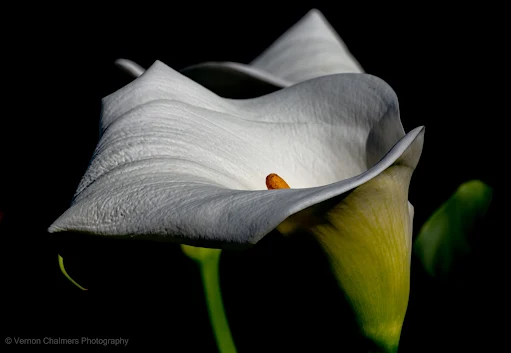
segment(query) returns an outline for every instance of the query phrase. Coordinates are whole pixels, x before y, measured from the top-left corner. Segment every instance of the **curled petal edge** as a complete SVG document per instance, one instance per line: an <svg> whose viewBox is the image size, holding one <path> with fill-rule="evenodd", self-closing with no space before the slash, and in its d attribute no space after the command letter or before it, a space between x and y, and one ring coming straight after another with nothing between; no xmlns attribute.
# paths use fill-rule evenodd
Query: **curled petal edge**
<svg viewBox="0 0 511 353"><path fill-rule="evenodd" d="M291 216L309 207L345 193L371 180L388 168L395 164L404 165L415 170L422 151L424 127L420 126L411 131L395 144L393 148L375 165L368 170L354 177L328 185L303 189L286 189L266 191L249 191L231 190L212 187L216 195L210 198L205 198L202 206L206 209L214 207L220 198L225 208L221 213L221 217L210 220L205 218L195 223L193 230L186 229L180 234L173 231L171 235L166 231L165 224L153 224L148 227L136 229L137 224L120 224L116 223L100 224L90 224L82 216L89 208L98 206L85 203L75 204L48 228L49 233L62 232L74 232L106 236L171 241L194 246L218 248L237 248L253 245ZM238 203L236 207L232 207L233 200ZM156 232L151 227L159 227Z"/></svg>

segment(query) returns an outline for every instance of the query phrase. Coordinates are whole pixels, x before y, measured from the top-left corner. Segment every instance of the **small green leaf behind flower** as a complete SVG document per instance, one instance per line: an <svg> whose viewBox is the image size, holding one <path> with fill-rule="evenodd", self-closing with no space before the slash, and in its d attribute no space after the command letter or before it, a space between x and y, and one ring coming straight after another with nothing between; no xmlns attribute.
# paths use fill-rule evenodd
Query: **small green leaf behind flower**
<svg viewBox="0 0 511 353"><path fill-rule="evenodd" d="M439 208L433 214L422 227L414 244L414 251L426 271L435 278L446 278L451 273L456 263L470 253L471 249L470 237L476 227L484 217L490 205L492 198L492 188L477 179L462 184L450 198Z"/></svg>
<svg viewBox="0 0 511 353"><path fill-rule="evenodd" d="M59 266L62 272L67 279L72 283L79 288L84 291L85 291L89 290L85 288L80 285L70 277L65 269L64 265L64 261L61 255L59 253L58 258Z"/></svg>

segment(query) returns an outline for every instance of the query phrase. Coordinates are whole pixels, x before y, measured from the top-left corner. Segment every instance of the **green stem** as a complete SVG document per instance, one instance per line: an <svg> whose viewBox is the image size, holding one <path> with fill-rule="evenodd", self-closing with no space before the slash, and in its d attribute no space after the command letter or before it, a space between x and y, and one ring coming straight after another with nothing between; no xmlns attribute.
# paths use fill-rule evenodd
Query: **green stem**
<svg viewBox="0 0 511 353"><path fill-rule="evenodd" d="M213 251L199 263L204 292L210 320L211 324L218 348L220 353L236 353L236 350L227 319L223 305L220 287L219 272L219 263L221 251Z"/></svg>

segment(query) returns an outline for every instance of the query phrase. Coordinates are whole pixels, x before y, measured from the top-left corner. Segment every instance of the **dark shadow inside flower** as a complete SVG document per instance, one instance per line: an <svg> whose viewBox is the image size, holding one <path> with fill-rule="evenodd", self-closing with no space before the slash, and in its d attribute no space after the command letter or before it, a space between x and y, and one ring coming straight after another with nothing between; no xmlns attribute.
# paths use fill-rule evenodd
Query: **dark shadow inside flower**
<svg viewBox="0 0 511 353"><path fill-rule="evenodd" d="M245 99L262 96L277 91L283 87L270 81L259 79L242 71L236 70L228 66L222 67L217 67L213 70L209 70L208 67L202 66L192 68L186 68L180 72L186 76L202 85L208 89L222 97L234 99Z"/></svg>

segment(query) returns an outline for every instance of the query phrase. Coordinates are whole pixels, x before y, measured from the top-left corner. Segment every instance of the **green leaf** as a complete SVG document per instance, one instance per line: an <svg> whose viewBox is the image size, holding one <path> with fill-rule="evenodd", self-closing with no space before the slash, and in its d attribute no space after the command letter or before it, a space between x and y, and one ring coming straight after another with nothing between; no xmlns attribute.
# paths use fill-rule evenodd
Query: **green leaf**
<svg viewBox="0 0 511 353"><path fill-rule="evenodd" d="M62 272L67 279L76 286L82 290L86 291L89 290L81 286L68 275L67 272L64 267L64 262L63 258L62 258L59 253L58 258L59 266Z"/></svg>
<svg viewBox="0 0 511 353"><path fill-rule="evenodd" d="M462 184L452 196L438 209L434 213L422 227L414 244L414 251L425 269L430 275L438 278L447 277L452 271L456 263L470 253L471 249L470 237L474 229L484 217L490 205L493 193L491 188L480 180L473 180Z"/></svg>

